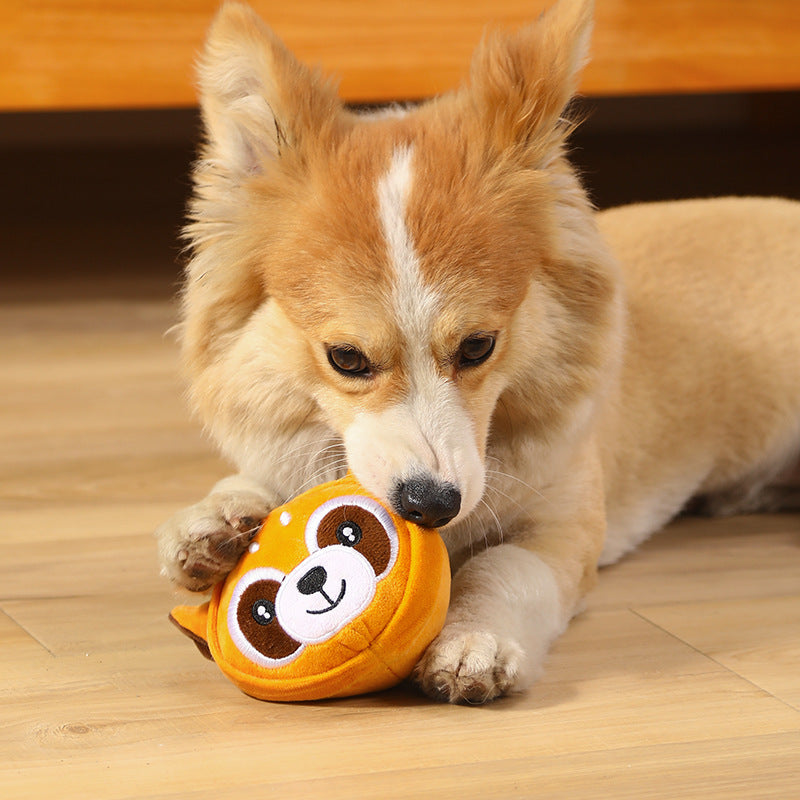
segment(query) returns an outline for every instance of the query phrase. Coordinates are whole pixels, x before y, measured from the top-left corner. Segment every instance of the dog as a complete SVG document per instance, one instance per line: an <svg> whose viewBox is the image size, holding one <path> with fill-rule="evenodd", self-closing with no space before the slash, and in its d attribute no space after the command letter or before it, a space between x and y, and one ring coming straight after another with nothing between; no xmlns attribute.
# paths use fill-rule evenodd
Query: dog
<svg viewBox="0 0 800 800"><path fill-rule="evenodd" d="M182 299L181 339L191 403L238 474L221 480L203 501L179 512L157 530L163 572L184 588L202 591L231 570L261 518L301 490L352 471L369 492L406 519L442 531L455 577L446 625L415 668L414 678L425 693L443 701L480 703L528 687L540 673L548 648L582 606L601 566L615 561L695 501L714 514L782 507L788 501L778 485L800 451L800 204L782 199L716 199L633 206L596 213L566 157L570 103L588 53L593 11L590 0L561 0L534 23L514 33L490 32L477 48L464 86L420 105L363 113L344 107L330 81L300 63L246 5L223 5L210 30L198 74L206 141L195 168L187 236L191 252Z"/></svg>

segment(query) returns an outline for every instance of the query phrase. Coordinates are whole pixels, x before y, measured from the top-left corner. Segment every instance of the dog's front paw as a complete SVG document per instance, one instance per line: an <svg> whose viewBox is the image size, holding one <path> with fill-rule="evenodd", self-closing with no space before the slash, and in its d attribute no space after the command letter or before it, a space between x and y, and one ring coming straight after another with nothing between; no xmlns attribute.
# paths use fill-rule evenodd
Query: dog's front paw
<svg viewBox="0 0 800 800"><path fill-rule="evenodd" d="M413 678L426 694L435 699L452 703L484 703L516 689L524 655L522 649L515 641L483 631L470 630L459 626L447 626L431 644L415 668Z"/></svg>
<svg viewBox="0 0 800 800"><path fill-rule="evenodd" d="M261 496L253 492L225 492L211 494L202 501L179 512L156 530L163 573L179 585L192 591L203 591L225 578L235 565L258 531L263 521L271 510L271 505Z"/></svg>

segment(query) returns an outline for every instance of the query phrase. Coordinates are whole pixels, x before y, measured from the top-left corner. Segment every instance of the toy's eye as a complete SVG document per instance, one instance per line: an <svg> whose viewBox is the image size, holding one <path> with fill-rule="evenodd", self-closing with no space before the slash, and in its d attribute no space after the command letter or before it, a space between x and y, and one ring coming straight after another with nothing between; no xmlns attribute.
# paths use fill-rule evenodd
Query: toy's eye
<svg viewBox="0 0 800 800"><path fill-rule="evenodd" d="M359 524L353 521L346 521L339 524L336 531L336 537L339 543L345 546L354 547L362 541L363 534Z"/></svg>
<svg viewBox="0 0 800 800"><path fill-rule="evenodd" d="M397 531L390 515L384 508L371 499L359 496L348 496L334 499L320 506L309 519L306 538L310 551L336 545L352 548L369 561L377 577L382 577L393 565L398 545Z"/></svg>
<svg viewBox="0 0 800 800"><path fill-rule="evenodd" d="M264 666L276 666L295 656L302 645L283 630L276 613L275 602L281 583L276 575L282 577L275 569L259 568L245 574L235 588L229 609L228 626L231 636L239 650L251 660Z"/></svg>
<svg viewBox="0 0 800 800"><path fill-rule="evenodd" d="M275 620L275 605L272 600L262 599L257 599L253 605L251 611L253 619L260 625L267 625Z"/></svg>

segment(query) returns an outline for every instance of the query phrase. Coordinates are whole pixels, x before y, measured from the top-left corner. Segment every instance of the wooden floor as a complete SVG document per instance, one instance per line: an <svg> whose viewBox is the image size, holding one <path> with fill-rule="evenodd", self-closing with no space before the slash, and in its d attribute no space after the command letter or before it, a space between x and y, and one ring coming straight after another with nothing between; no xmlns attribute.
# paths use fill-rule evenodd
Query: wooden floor
<svg viewBox="0 0 800 800"><path fill-rule="evenodd" d="M61 292L19 276L0 307L0 792L3 798L215 798L520 798L721 798L800 798L800 516L770 516L712 521L681 520L618 566L606 570L587 608L553 650L546 676L530 693L480 708L435 705L405 687L375 696L317 704L273 705L244 697L166 621L175 595L159 576L151 531L169 512L201 496L225 470L187 415L181 397L175 343L166 333L173 321L169 281L106 292L101 273L83 291Z"/></svg>

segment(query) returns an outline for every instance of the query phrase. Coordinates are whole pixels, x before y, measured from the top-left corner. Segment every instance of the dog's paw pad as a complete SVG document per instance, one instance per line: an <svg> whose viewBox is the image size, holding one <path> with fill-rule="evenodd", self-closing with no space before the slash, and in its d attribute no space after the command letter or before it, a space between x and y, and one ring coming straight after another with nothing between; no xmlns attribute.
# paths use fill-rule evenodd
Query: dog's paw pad
<svg viewBox="0 0 800 800"><path fill-rule="evenodd" d="M185 509L159 528L156 533L160 543L163 571L178 584L192 591L204 591L225 578L247 548L271 509L258 497L249 493L210 495L200 503Z"/></svg>
<svg viewBox="0 0 800 800"><path fill-rule="evenodd" d="M481 631L450 630L446 628L429 647L414 671L414 679L424 692L435 699L453 703L482 704L514 690L518 678L523 657L523 651L515 641Z"/></svg>
<svg viewBox="0 0 800 800"><path fill-rule="evenodd" d="M177 563L183 574L186 587L199 591L204 590L225 577L235 565L251 540L251 535L238 533L235 528L228 525L221 524L219 529L209 534L205 534L184 542L177 556Z"/></svg>

